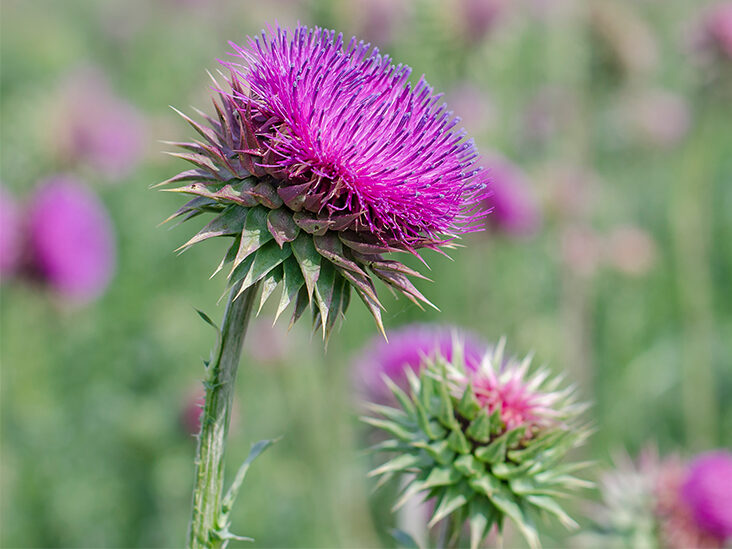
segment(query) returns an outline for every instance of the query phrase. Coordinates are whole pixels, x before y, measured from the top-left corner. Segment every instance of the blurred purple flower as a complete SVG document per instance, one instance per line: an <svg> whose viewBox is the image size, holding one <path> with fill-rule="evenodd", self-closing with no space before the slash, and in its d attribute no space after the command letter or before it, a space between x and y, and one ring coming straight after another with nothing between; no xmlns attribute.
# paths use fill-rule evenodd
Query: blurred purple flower
<svg viewBox="0 0 732 549"><path fill-rule="evenodd" d="M366 40L383 47L391 43L397 30L403 25L408 15L410 4L409 0L359 0L352 3L344 4L354 20L354 34L362 37Z"/></svg>
<svg viewBox="0 0 732 549"><path fill-rule="evenodd" d="M506 4L506 0L458 0L459 6L457 7L462 29L468 42L474 43L482 41L492 29L504 9Z"/></svg>
<svg viewBox="0 0 732 549"><path fill-rule="evenodd" d="M623 116L626 123L639 141L648 146L659 148L667 148L678 144L688 132L691 122L691 115L689 106L682 96L669 91L660 89L650 89L626 98L624 104Z"/></svg>
<svg viewBox="0 0 732 549"><path fill-rule="evenodd" d="M461 118L461 122L468 131L473 135L482 133L489 129L494 125L496 118L496 113L494 104L488 96L487 92L468 82L464 82L459 84L448 93L447 99L455 114Z"/></svg>
<svg viewBox="0 0 732 549"><path fill-rule="evenodd" d="M706 36L708 41L719 51L728 58L732 59L732 2L726 2L714 6L709 12L706 18L705 25Z"/></svg>
<svg viewBox="0 0 732 549"><path fill-rule="evenodd" d="M79 71L72 74L62 94L58 125L53 136L54 143L60 148L59 153L65 161L86 163L96 170L101 178L109 180L121 179L133 171L139 163L144 152L145 129L143 119L133 106L115 95L105 77L97 71Z"/></svg>
<svg viewBox="0 0 732 549"><path fill-rule="evenodd" d="M13 274L17 269L21 254L22 236L21 221L17 203L7 190L0 185L0 279L3 279Z"/></svg>
<svg viewBox="0 0 732 549"><path fill-rule="evenodd" d="M32 261L45 281L62 295L76 301L88 301L100 295L106 288L114 272L116 249L112 225L105 207L92 192L72 177L59 175L42 182L31 202L29 217Z"/></svg>
<svg viewBox="0 0 732 549"><path fill-rule="evenodd" d="M472 334L451 326L424 324L411 324L390 332L388 342L381 337L374 338L365 348L355 366L355 380L358 390L364 395L365 399L374 402L392 402L392 394L381 378L384 374L403 389L407 386L406 369L419 370L425 357L432 357L437 351L448 360L452 360L454 337L463 342L466 365L471 370L476 370L488 346Z"/></svg>
<svg viewBox="0 0 732 549"><path fill-rule="evenodd" d="M718 538L722 541L732 539L732 453L721 450L700 455L689 464L685 478L681 488L682 498L691 509L693 517L701 529Z"/></svg>
<svg viewBox="0 0 732 549"><path fill-rule="evenodd" d="M488 171L490 195L486 200L486 205L493 209L487 219L489 224L504 233L516 237L526 237L534 235L541 226L542 216L533 191L519 167L502 157L495 155L485 159L486 166L491 166Z"/></svg>

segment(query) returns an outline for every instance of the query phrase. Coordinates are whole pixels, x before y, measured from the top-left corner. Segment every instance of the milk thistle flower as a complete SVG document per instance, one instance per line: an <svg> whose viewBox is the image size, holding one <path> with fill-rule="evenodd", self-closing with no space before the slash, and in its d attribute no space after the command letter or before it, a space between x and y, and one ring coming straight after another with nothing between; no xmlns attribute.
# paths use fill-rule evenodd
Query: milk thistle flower
<svg viewBox="0 0 732 549"><path fill-rule="evenodd" d="M469 369L459 345L455 346L451 360L439 355L427 360L418 375L408 369L409 393L385 378L400 405L399 409L374 404L371 409L381 417L365 417L366 422L389 433L392 438L378 445L375 449L397 453L394 457L369 473L385 480L396 474L413 474L395 508L399 507L420 492L436 501L429 527L447 518L450 545L457 545L464 522L470 522L470 547L478 547L494 525L501 529L507 517L515 524L532 547L539 547L539 540L531 515L546 512L556 517L567 527L577 526L557 503L556 498L588 483L570 474L586 463L559 464L565 453L585 440L589 431L579 417L586 406L575 401L573 387L558 390L560 378L551 378L547 369L530 371L530 357L522 361L504 356L504 340L486 353L475 372Z"/></svg>
<svg viewBox="0 0 732 549"><path fill-rule="evenodd" d="M234 61L222 62L230 71L227 91L220 89L215 117L205 117L205 125L185 117L204 140L180 144L187 152L174 154L196 165L164 183L187 182L184 186L172 190L196 196L173 215L188 219L204 212L215 212L217 217L180 249L213 237L230 236L235 238L219 269L230 263L230 284L240 284L240 293L259 282L263 289L259 307L281 282L284 289L276 315L294 301L293 324L314 300L314 321L327 339L338 317L346 313L352 286L369 309L383 333L379 302L373 282L376 277L414 302L431 304L407 278L420 275L399 261L382 257L390 251L412 252L446 246L459 234L480 229L481 203L485 186L473 144L456 127L460 119L453 118L422 78L414 87L407 83L410 68L393 65L390 58L354 38L346 44L334 31L298 26L292 34L280 28L251 39L245 49L232 43Z"/></svg>
<svg viewBox="0 0 732 549"><path fill-rule="evenodd" d="M732 537L732 453L721 450L699 455L687 464L676 455L660 459L656 452L646 449L635 464L628 458L617 461L615 469L604 474L600 483L602 503L593 510L594 534L589 534L595 546L659 547L663 549L680 549L688 547L709 548L722 548Z"/></svg>
<svg viewBox="0 0 732 549"><path fill-rule="evenodd" d="M32 265L44 283L64 298L79 303L91 301L101 295L106 289L115 272L116 260L116 241L112 223L106 208L93 192L73 177L65 175L55 175L41 182L33 197L28 215L29 224L30 253Z"/></svg>
<svg viewBox="0 0 732 549"><path fill-rule="evenodd" d="M419 305L429 302L408 278L420 274L397 260L384 258L389 251L416 254L423 249L441 250L461 234L480 229L485 188L473 145L457 127L458 122L422 78L415 86L406 83L411 71L354 38L347 43L333 31L299 26L292 32L278 27L249 40L245 48L232 43L232 60L221 62L228 71L225 88L214 81L218 94L213 117L200 112L202 124L183 115L203 140L177 144L185 151L174 155L195 165L161 184L184 184L172 190L194 197L170 217L186 220L211 212L214 218L180 250L214 237L233 237L233 242L216 272L228 266L231 289L218 349L208 367L207 394L200 436L190 546L223 546L229 538L229 509L235 493L222 499L224 445L233 396L232 389L245 329L255 305L259 310L280 284L283 288L276 318L292 303L291 326L311 304L314 324L327 340L338 319L346 314L352 287L367 306L382 333L381 306L374 284L375 277Z"/></svg>

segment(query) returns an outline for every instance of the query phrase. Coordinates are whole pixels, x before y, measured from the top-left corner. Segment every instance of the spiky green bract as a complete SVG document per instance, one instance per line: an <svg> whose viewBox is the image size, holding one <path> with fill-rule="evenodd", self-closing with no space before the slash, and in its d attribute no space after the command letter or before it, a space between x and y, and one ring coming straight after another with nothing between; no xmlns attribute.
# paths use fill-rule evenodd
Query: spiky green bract
<svg viewBox="0 0 732 549"><path fill-rule="evenodd" d="M535 515L550 514L570 529L577 525L564 511L557 500L590 483L572 475L587 463L561 463L566 453L583 442L590 432L580 417L586 406L575 401L573 387L558 391L559 380L543 369L530 371L530 359L519 362L511 358L503 360L503 341L485 355L478 370L474 372L467 370L462 354L455 351L450 362L439 355L428 360L418 375L408 370L410 390L408 394L386 379L402 409L373 405L372 409L379 417L365 417L364 421L387 432L391 438L377 446L376 450L393 452L395 456L369 473L385 481L397 474L409 474L411 479L394 509L419 493L436 501L429 527L448 517L458 524L469 523L471 548L477 547L495 524L500 531L507 517L517 526L531 547L539 547L539 540L534 521Z"/></svg>

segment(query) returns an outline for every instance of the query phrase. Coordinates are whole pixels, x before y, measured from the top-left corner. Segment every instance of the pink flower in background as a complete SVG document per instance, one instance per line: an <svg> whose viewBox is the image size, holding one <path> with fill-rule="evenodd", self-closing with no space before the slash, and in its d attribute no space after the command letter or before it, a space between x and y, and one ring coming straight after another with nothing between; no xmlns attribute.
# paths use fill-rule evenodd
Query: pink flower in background
<svg viewBox="0 0 732 549"><path fill-rule="evenodd" d="M491 194L486 200L486 205L493 210L487 218L487 222L500 231L514 237L526 237L534 235L541 226L542 216L538 203L533 190L520 168L504 158L498 156L494 156L485 160L485 165L491 167L487 170L489 181L489 187Z"/></svg>
<svg viewBox="0 0 732 549"><path fill-rule="evenodd" d="M3 279L13 274L17 269L21 254L22 237L21 222L17 203L5 188L0 187L0 279Z"/></svg>
<svg viewBox="0 0 732 549"><path fill-rule="evenodd" d="M42 182L31 202L29 215L31 252L33 264L46 282L61 295L75 301L88 301L100 295L106 288L114 272L116 255L116 248L112 225L105 207L91 191L72 177L59 175Z"/></svg>
<svg viewBox="0 0 732 549"><path fill-rule="evenodd" d="M487 92L479 87L468 82L462 82L452 89L447 96L450 105L453 111L461 120L461 124L473 135L483 133L491 128L495 124L496 118L496 109Z"/></svg>
<svg viewBox="0 0 732 549"><path fill-rule="evenodd" d="M354 21L354 33L366 40L381 48L391 43L394 38L396 30L404 24L409 14L410 0L359 0L355 2L344 3Z"/></svg>
<svg viewBox="0 0 732 549"><path fill-rule="evenodd" d="M712 44L722 53L732 60L732 2L725 2L714 7L710 10L706 18L705 24L706 38Z"/></svg>
<svg viewBox="0 0 732 549"><path fill-rule="evenodd" d="M732 539L732 454L728 451L717 451L700 455L689 464L684 482L681 487L681 493L684 500L691 509L693 517L700 528L722 541Z"/></svg>
<svg viewBox="0 0 732 549"><path fill-rule="evenodd" d="M458 13L461 22L461 26L466 38L470 42L478 42L484 39L487 34L491 31L505 7L505 0L459 0Z"/></svg>
<svg viewBox="0 0 732 549"><path fill-rule="evenodd" d="M100 178L108 180L122 179L136 169L144 153L145 129L143 118L131 104L115 95L105 77L96 71L77 71L71 75L63 91L59 106L57 128L51 137L63 161L79 162L88 165L97 171Z"/></svg>
<svg viewBox="0 0 732 549"><path fill-rule="evenodd" d="M382 380L382 375L386 375L400 387L405 388L407 383L406 368L416 371L420 370L424 358L433 356L438 351L447 360L452 360L454 337L464 344L464 354L467 368L475 371L488 346L471 334L454 327L428 324L412 324L390 332L388 342L380 337L375 338L365 349L355 366L355 376L358 389L370 402L389 402L393 399L391 392Z"/></svg>
<svg viewBox="0 0 732 549"><path fill-rule="evenodd" d="M648 146L659 148L666 148L671 147L679 143L687 133L691 124L691 114L689 105L682 96L666 90L658 89L650 89L627 98L624 105L623 115L626 123L639 141Z"/></svg>
<svg viewBox="0 0 732 549"><path fill-rule="evenodd" d="M641 228L630 225L622 225L613 229L606 238L604 249L606 263L623 274L634 276L641 276L647 273L653 266L658 255L656 243L651 234Z"/></svg>

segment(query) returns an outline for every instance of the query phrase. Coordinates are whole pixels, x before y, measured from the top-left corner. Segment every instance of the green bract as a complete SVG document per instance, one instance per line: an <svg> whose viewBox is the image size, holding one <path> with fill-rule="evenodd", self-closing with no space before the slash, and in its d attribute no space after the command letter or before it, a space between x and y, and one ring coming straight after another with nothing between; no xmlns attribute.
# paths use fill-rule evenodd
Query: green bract
<svg viewBox="0 0 732 549"><path fill-rule="evenodd" d="M577 526L556 501L574 489L591 485L571 474L588 463L560 464L567 451L583 442L590 432L578 419L585 405L574 403L571 389L553 393L557 380L548 381L548 372L541 370L527 377L529 362L503 361L502 341L494 352L489 352L476 372L467 371L458 342L451 362L440 356L426 358L419 375L408 369L409 393L403 391L388 378L384 378L400 405L399 409L374 404L369 406L379 417L364 417L364 421L388 433L390 439L376 446L375 450L396 453L394 457L369 473L384 482L396 474L409 474L411 479L395 506L395 510L419 493L436 500L429 528L449 516L459 525L469 521L471 547L476 548L495 524L501 530L506 517L512 520L532 547L539 547L539 539L533 520L535 515L545 513L557 517L567 528ZM528 410L524 418L517 423L515 410ZM517 398L523 398L521 407L517 405Z"/></svg>

